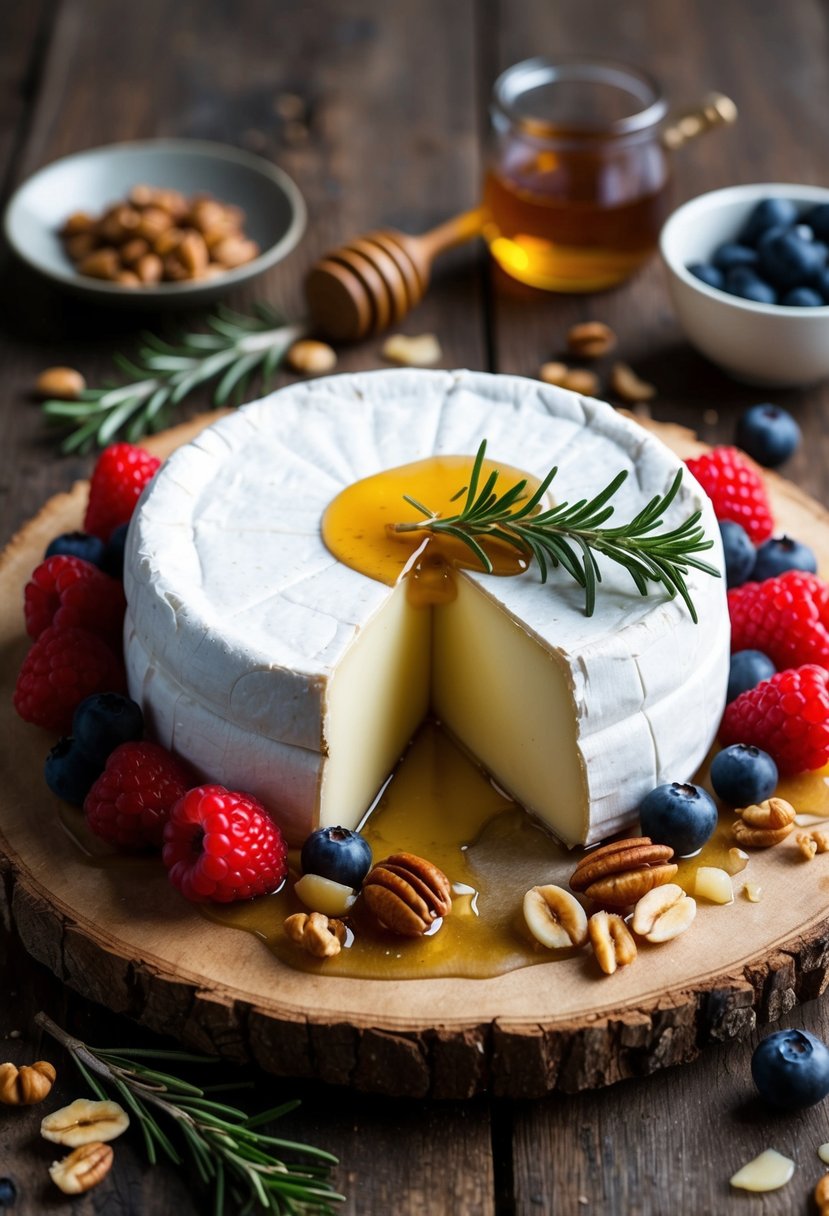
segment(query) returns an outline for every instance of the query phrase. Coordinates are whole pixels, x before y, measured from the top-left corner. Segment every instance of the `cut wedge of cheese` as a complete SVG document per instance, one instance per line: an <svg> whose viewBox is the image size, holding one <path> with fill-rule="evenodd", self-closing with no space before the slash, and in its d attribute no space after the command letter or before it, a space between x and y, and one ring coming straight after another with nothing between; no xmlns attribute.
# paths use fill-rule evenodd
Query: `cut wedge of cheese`
<svg viewBox="0 0 829 1216"><path fill-rule="evenodd" d="M357 826L429 708L501 785L568 845L599 840L630 822L642 797L657 783L690 778L710 747L723 708L730 656L725 581L691 570L687 581L700 618L694 625L683 603L659 591L640 598L625 570L605 562L595 614L585 617L583 591L559 570L543 585L535 569L512 578L458 571L458 597L450 604L426 610L409 603L404 584L389 588L338 562L320 539L320 521L331 499L358 479L438 453L473 455L484 437L491 457L540 477L557 463L556 500L571 501L597 493L622 468L631 473L617 496L616 520L627 520L670 485L680 462L662 443L602 403L517 377L405 370L336 377L292 386L226 417L172 456L145 492L130 530L124 571L128 608L125 643L130 692L144 706L153 734L208 778L258 795L294 843L319 825ZM715 546L708 558L721 565L718 529L707 497L687 472L665 526L698 509Z"/></svg>

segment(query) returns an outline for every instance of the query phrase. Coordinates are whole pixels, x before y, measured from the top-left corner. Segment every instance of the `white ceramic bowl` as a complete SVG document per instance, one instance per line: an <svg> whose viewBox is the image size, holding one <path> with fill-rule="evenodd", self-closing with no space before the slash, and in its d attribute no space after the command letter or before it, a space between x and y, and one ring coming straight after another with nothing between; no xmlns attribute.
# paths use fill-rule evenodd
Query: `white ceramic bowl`
<svg viewBox="0 0 829 1216"><path fill-rule="evenodd" d="M765 198L781 197L793 200L805 212L818 203L829 203L829 189L794 184L776 183L729 187L698 196L676 210L663 227L659 244L667 270L673 306L687 339L703 354L736 379L760 386L785 387L809 385L829 376L829 307L799 308L758 303L727 294L705 284L686 270L689 264L709 261L718 244L735 239L756 203Z"/></svg>
<svg viewBox="0 0 829 1216"><path fill-rule="evenodd" d="M99 303L139 307L179 307L205 304L257 276L289 253L303 233L306 216L304 201L294 182L279 168L260 157L238 149L211 142L182 139L161 139L112 145L76 153L49 164L29 178L14 194L5 213L5 229L10 245L22 259L57 286ZM245 231L261 246L259 257L214 279L188 281L133 288L80 275L63 249L58 233L69 212L84 210L97 214L114 201L124 198L132 187L140 182L179 190L186 195L202 192L241 207L246 214Z"/></svg>

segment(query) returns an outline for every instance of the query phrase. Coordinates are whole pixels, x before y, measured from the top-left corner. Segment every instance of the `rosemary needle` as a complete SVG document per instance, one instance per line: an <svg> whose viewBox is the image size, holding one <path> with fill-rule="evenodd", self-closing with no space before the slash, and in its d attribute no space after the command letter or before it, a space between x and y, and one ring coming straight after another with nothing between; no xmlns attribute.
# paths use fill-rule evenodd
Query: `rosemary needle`
<svg viewBox="0 0 829 1216"><path fill-rule="evenodd" d="M698 617L685 580L690 567L719 578L719 570L695 556L714 547L699 523L701 512L696 510L674 529L658 531L681 486L681 467L665 495L655 496L630 522L614 527L603 527L615 511L610 502L628 475L622 470L593 499L541 509L542 501L558 470L553 467L532 495L525 495L526 480L520 480L501 493L497 489L499 474L494 469L481 487L481 477L487 442L484 438L476 455L469 484L452 497L454 502L466 495L462 509L455 515L441 516L407 494L403 498L426 518L421 521L393 524L393 532L429 532L451 536L467 545L485 571L492 573L493 566L479 538L487 537L506 543L537 563L543 583L550 568L562 567L585 590L585 613L592 616L601 575L595 554L600 554L627 569L640 595L647 596L650 582L661 585L671 599L679 594L696 624Z"/></svg>

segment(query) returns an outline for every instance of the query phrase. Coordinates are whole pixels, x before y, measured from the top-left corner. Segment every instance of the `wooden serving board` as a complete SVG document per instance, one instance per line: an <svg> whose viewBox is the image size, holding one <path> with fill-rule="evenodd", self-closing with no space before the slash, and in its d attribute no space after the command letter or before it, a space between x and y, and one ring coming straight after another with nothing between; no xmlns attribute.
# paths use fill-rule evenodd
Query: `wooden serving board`
<svg viewBox="0 0 829 1216"><path fill-rule="evenodd" d="M396 982L311 975L285 967L253 936L209 923L171 888L157 862L116 861L105 867L89 864L62 827L58 803L42 783L42 763L53 738L19 721L11 706L12 688L27 645L21 610L23 587L52 535L80 526L88 487L81 482L68 494L57 496L10 544L0 564L0 638L2 697L0 748L5 776L0 805L0 862L11 920L29 952L79 993L193 1047L284 1075L309 1076L374 1092L410 1096L467 1097L485 1089L517 1098L596 1087L693 1059L705 1043L737 1037L823 991L829 980L829 855L805 863L791 841L751 859L750 875L764 890L759 904L739 896L727 907L701 906L693 930L668 945L644 948L635 964L610 977L601 977L590 955L528 967L493 979L422 979ZM829 570L829 515L794 486L771 474L768 479L779 529L808 540ZM689 431L650 424L682 458L703 450ZM203 419L155 438L148 446L165 455L212 419ZM571 868L542 879L565 884Z"/></svg>

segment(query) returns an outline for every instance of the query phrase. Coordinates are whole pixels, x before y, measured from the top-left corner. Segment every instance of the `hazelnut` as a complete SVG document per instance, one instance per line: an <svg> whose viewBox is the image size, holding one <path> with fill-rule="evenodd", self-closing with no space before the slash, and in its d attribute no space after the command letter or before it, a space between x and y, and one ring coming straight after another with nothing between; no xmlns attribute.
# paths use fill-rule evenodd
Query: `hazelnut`
<svg viewBox="0 0 829 1216"><path fill-rule="evenodd" d="M303 374L320 374L331 371L337 365L337 356L334 350L327 344L319 341L307 339L298 341L291 346L286 357L287 364L293 371Z"/></svg>
<svg viewBox="0 0 829 1216"><path fill-rule="evenodd" d="M11 1061L0 1065L0 1102L4 1105L32 1105L38 1103L47 1097L51 1090L56 1077L56 1071L53 1065L47 1061L38 1061L29 1066L16 1067Z"/></svg>
<svg viewBox="0 0 829 1216"><path fill-rule="evenodd" d="M86 387L86 381L82 374L73 368L64 366L54 366L46 369L40 373L35 382L35 393L42 398L57 398L63 400L76 400Z"/></svg>
<svg viewBox="0 0 829 1216"><path fill-rule="evenodd" d="M613 349L617 343L616 335L608 325L598 321L589 321L572 326L567 335L567 345L570 352L575 356L587 359L599 358Z"/></svg>

